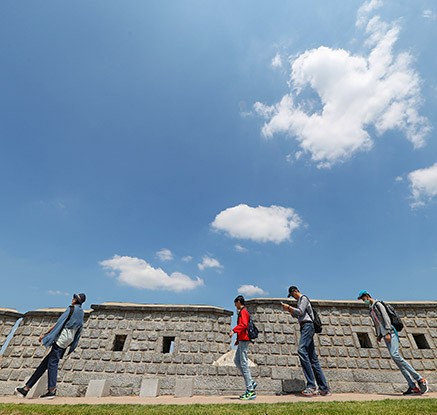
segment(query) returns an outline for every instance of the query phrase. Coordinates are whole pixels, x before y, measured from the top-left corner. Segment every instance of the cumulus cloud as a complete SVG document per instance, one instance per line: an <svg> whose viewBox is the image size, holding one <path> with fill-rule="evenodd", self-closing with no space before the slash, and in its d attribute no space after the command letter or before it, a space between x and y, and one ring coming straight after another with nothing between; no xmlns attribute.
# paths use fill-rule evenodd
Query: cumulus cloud
<svg viewBox="0 0 437 415"><path fill-rule="evenodd" d="M427 9L423 11L422 17L428 19L433 20L437 20L437 15L433 10Z"/></svg>
<svg viewBox="0 0 437 415"><path fill-rule="evenodd" d="M271 66L274 68L278 68L282 67L282 61L281 57L279 53L277 53L274 58L273 58L271 62Z"/></svg>
<svg viewBox="0 0 437 415"><path fill-rule="evenodd" d="M214 230L225 232L230 238L245 239L252 240L258 242L269 242L280 243L290 239L292 232L298 228L302 222L298 214L292 209L273 205L269 207L260 206L256 207L251 207L245 204L240 205L226 209L218 214L211 225Z"/></svg>
<svg viewBox="0 0 437 415"><path fill-rule="evenodd" d="M198 268L202 271L208 268L215 268L220 270L224 268L223 267L218 260L214 258L207 255L206 255L202 257L202 262L198 264Z"/></svg>
<svg viewBox="0 0 437 415"><path fill-rule="evenodd" d="M258 295L264 295L269 294L258 286L250 285L243 285L239 287L238 292L240 294L244 296L251 297Z"/></svg>
<svg viewBox="0 0 437 415"><path fill-rule="evenodd" d="M164 248L162 249L156 253L156 256L162 261L169 261L173 260L173 254L170 249Z"/></svg>
<svg viewBox="0 0 437 415"><path fill-rule="evenodd" d="M187 263L192 261L193 257L191 256L184 256L183 258L182 256L182 261Z"/></svg>
<svg viewBox="0 0 437 415"><path fill-rule="evenodd" d="M415 148L422 147L430 130L429 121L418 113L422 100L420 90L420 77L413 67L413 58L409 52L395 53L393 49L399 36L400 28L398 23L385 23L377 16L371 17L370 13L380 5L381 1L373 0L365 3L359 11L356 24L364 29L367 37L364 43L365 54L355 54L344 49L335 49L323 46L308 50L291 60L290 92L284 95L279 102L271 106L260 102L254 104L254 110L266 120L261 133L266 138L272 138L275 134L284 133L296 138L302 151L310 155L312 160L320 167L330 167L335 164L347 160L357 152L370 150L374 143L368 132L369 127L374 128L379 135L394 129L402 131ZM315 91L320 102L316 104L305 94L309 90Z"/></svg>
<svg viewBox="0 0 437 415"><path fill-rule="evenodd" d="M236 244L234 247L237 252L244 253L248 251L248 249L243 246L239 244Z"/></svg>
<svg viewBox="0 0 437 415"><path fill-rule="evenodd" d="M437 163L428 168L419 169L409 173L408 178L410 182L410 186L412 194L412 200L411 207L415 208L423 206L428 202L429 202L437 196Z"/></svg>
<svg viewBox="0 0 437 415"><path fill-rule="evenodd" d="M48 290L48 294L50 295L59 296L59 295L64 296L70 296L70 294L66 292L58 290Z"/></svg>
<svg viewBox="0 0 437 415"><path fill-rule="evenodd" d="M136 288L152 290L163 290L177 292L192 290L200 286L204 285L204 281L198 277L193 279L179 272L175 272L169 275L160 268L154 268L143 259L133 257L114 255L114 257L100 262L100 264L107 272L111 277L115 277L120 283Z"/></svg>

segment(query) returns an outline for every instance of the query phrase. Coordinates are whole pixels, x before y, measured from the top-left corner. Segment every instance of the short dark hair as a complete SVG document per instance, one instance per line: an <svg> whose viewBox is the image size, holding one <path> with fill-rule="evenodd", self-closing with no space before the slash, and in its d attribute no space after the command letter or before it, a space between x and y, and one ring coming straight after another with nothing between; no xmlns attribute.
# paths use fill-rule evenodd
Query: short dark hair
<svg viewBox="0 0 437 415"><path fill-rule="evenodd" d="M245 300L243 296L241 295L237 296L234 300L234 303L239 302L241 302L239 303L243 305L245 304Z"/></svg>

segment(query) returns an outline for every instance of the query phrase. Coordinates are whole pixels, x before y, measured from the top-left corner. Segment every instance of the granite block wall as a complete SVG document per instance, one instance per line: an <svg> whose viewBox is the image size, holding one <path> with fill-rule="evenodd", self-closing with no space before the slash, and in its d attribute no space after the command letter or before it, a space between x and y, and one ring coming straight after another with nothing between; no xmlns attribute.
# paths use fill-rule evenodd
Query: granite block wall
<svg viewBox="0 0 437 415"><path fill-rule="evenodd" d="M58 389L60 396L83 396L90 380L109 379L111 395L139 395L142 378L160 378L160 394L173 394L177 377L193 377L195 394L240 394L244 388L243 378L233 364L229 336L232 312L221 308L210 306L159 305L120 303L105 303L91 306L92 311L87 312L83 334L78 350L61 360ZM321 316L324 326L323 332L315 337L321 363L333 392L373 392L398 393L405 388L405 381L391 359L384 345L376 341L368 312L362 303L357 301L313 301ZM303 389L304 381L297 354L299 327L295 319L281 309L280 302L285 299L251 299L246 304L260 330L260 337L250 346L249 357L255 365L251 368L253 377L257 379L259 393L271 394L282 390L295 391ZM50 327L64 310L46 309L26 313L11 342L0 361L0 394L9 394L31 374L46 352L37 339ZM408 303L393 303L403 318L405 328L400 334L403 355L420 372L429 378L431 384L436 383L437 339L437 302L412 302Z"/></svg>

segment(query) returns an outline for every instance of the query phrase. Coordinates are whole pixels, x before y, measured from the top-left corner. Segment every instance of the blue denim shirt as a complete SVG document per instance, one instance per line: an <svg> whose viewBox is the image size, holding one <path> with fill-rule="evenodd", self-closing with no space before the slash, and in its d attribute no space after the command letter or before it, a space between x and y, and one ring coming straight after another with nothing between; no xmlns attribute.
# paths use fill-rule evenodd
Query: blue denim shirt
<svg viewBox="0 0 437 415"><path fill-rule="evenodd" d="M81 306L75 303L73 312L70 318L64 327L72 329L76 327L77 331L75 337L69 348L68 354L72 353L78 344L83 326L84 318L84 313ZM67 320L70 310L69 306L62 315L58 319L52 331L45 336L42 340L43 345L48 348L52 346L55 343L61 332L65 322Z"/></svg>

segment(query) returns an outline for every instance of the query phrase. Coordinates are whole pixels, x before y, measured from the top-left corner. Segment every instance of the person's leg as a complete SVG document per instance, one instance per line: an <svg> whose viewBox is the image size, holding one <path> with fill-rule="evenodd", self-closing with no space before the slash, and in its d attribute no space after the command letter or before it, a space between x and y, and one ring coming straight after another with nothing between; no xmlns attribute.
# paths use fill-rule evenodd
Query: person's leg
<svg viewBox="0 0 437 415"><path fill-rule="evenodd" d="M240 372L242 374L243 374L241 364L241 343L239 343L235 352L234 362L236 366Z"/></svg>
<svg viewBox="0 0 437 415"><path fill-rule="evenodd" d="M314 374L309 356L309 347L313 339L314 329L312 324L304 324L301 328L301 334L299 342L298 354L303 372L307 382L307 388L316 389L315 379Z"/></svg>
<svg viewBox="0 0 437 415"><path fill-rule="evenodd" d="M246 390L253 390L253 382L250 371L248 361L248 347L250 342L248 341L240 341L239 346L241 350L240 359L241 357L241 371L245 380Z"/></svg>
<svg viewBox="0 0 437 415"><path fill-rule="evenodd" d="M315 378L319 387L320 391L325 392L329 391L329 387L326 378L322 369L315 349L314 339L313 337L308 349L308 353L311 364Z"/></svg>
<svg viewBox="0 0 437 415"><path fill-rule="evenodd" d="M26 383L24 388L28 390L29 390L34 386L44 373L47 369L48 361L52 352L51 350L50 353L42 360L40 364L32 375Z"/></svg>
<svg viewBox="0 0 437 415"><path fill-rule="evenodd" d="M47 365L48 373L48 391L52 391L56 390L57 377L58 371L58 367L60 359L64 356L65 349L61 348L54 343L51 353L50 353Z"/></svg>
<svg viewBox="0 0 437 415"><path fill-rule="evenodd" d="M386 345L393 360L399 368L404 377L407 381L410 388L415 388L416 386L411 376L417 381L421 380L422 378L402 357L399 352L399 341L396 335L392 335L390 342L385 341Z"/></svg>

